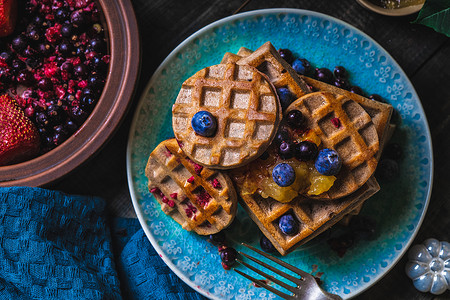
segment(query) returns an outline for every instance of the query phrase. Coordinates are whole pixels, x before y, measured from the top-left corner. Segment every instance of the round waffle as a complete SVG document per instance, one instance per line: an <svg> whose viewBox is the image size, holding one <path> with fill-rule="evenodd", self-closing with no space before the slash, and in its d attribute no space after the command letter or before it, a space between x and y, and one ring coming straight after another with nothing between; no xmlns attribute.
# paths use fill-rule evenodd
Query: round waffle
<svg viewBox="0 0 450 300"><path fill-rule="evenodd" d="M357 103L351 99L342 95L334 95L328 92L315 92L304 96L298 99L289 106L285 113L295 109L300 110L307 119L307 123L306 127L312 130L322 141L323 148L330 148L336 150L342 159L342 167L340 171L336 176L336 180L329 191L318 196L316 198L331 199L335 199L343 197L355 191L365 183L373 174L377 165L377 156L379 149L379 140L376 128L371 118L365 110Z"/></svg>
<svg viewBox="0 0 450 300"><path fill-rule="evenodd" d="M145 171L148 181L148 188L159 203L163 211L188 231L192 230L201 235L207 235L216 233L227 227L235 217L237 208L237 198L235 189L229 177L221 172L203 167L195 163L185 155L178 145L176 139L170 139L162 142L156 147L150 155Z"/></svg>
<svg viewBox="0 0 450 300"><path fill-rule="evenodd" d="M249 66L240 66L232 63L230 64L220 64L208 67L199 71L183 83L172 110L173 117L172 122L175 135L185 153L195 162L205 166L220 169L234 168L246 164L261 155L267 148L274 137L281 119L281 107L275 90L265 75L254 68ZM211 137L206 137L196 134L191 125L192 117L199 111L209 111L217 120L217 129L215 135Z"/></svg>

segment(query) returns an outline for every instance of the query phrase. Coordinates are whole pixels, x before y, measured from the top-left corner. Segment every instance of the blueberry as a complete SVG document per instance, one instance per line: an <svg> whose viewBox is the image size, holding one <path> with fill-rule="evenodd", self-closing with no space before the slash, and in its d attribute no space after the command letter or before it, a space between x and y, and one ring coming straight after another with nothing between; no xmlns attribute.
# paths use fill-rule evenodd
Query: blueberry
<svg viewBox="0 0 450 300"><path fill-rule="evenodd" d="M386 102L380 95L376 94L370 94L368 98L372 100L374 100L380 102L386 103Z"/></svg>
<svg viewBox="0 0 450 300"><path fill-rule="evenodd" d="M271 242L266 236L262 235L260 239L260 246L262 250L268 253L272 253L275 252L276 249L275 248Z"/></svg>
<svg viewBox="0 0 450 300"><path fill-rule="evenodd" d="M279 227L282 232L287 235L293 235L297 233L299 229L299 225L295 218L290 214L284 214L279 220Z"/></svg>
<svg viewBox="0 0 450 300"><path fill-rule="evenodd" d="M11 63L12 59L13 61L14 55L9 51L4 51L0 53L0 58L2 58L7 64Z"/></svg>
<svg viewBox="0 0 450 300"><path fill-rule="evenodd" d="M286 117L287 123L293 128L297 129L302 127L302 126L305 122L305 118L301 112L302 111L296 110L292 110L290 111L289 111Z"/></svg>
<svg viewBox="0 0 450 300"><path fill-rule="evenodd" d="M99 57L94 57L90 63L91 67L94 70L92 71L100 72L102 73L106 71L107 67L107 64Z"/></svg>
<svg viewBox="0 0 450 300"><path fill-rule="evenodd" d="M287 63L292 64L293 60L294 62L294 57L292 53L289 49L279 49L278 52L280 55Z"/></svg>
<svg viewBox="0 0 450 300"><path fill-rule="evenodd" d="M73 45L71 43L64 41L60 43L58 47L59 52L63 57L67 57L71 55L73 50Z"/></svg>
<svg viewBox="0 0 450 300"><path fill-rule="evenodd" d="M384 158L379 161L376 171L375 175L378 180L379 177L379 179L387 181L391 181L397 178L399 174L399 168L398 164L395 160L388 158Z"/></svg>
<svg viewBox="0 0 450 300"><path fill-rule="evenodd" d="M358 86L351 86L349 89L350 92L360 95L363 95L363 93L362 89Z"/></svg>
<svg viewBox="0 0 450 300"><path fill-rule="evenodd" d="M293 69L299 74L306 75L310 72L311 66L308 60L307 60L303 58L299 58L295 60L294 60L292 64Z"/></svg>
<svg viewBox="0 0 450 300"><path fill-rule="evenodd" d="M97 38L95 38L90 41L90 46L95 52L100 53L106 53L106 44L103 39Z"/></svg>
<svg viewBox="0 0 450 300"><path fill-rule="evenodd" d="M98 74L93 74L88 77L87 82L89 87L95 90L95 89L99 89L104 85L105 81L103 77Z"/></svg>
<svg viewBox="0 0 450 300"><path fill-rule="evenodd" d="M327 148L320 150L315 162L315 167L316 169L320 174L328 176L335 175L340 171L342 164L342 163L341 159L339 155L335 150Z"/></svg>
<svg viewBox="0 0 450 300"><path fill-rule="evenodd" d="M217 128L217 121L215 117L209 112L205 111L198 111L193 117L191 121L191 125L194 131L198 134L202 136L209 137L214 136L215 133Z"/></svg>
<svg viewBox="0 0 450 300"><path fill-rule="evenodd" d="M338 78L334 80L334 85L339 88L347 90L348 88L349 90L350 85L348 81L346 79L342 78Z"/></svg>
<svg viewBox="0 0 450 300"><path fill-rule="evenodd" d="M280 88L278 88L277 91L282 108L283 111L295 100L295 96L290 92L288 88L282 87Z"/></svg>
<svg viewBox="0 0 450 300"><path fill-rule="evenodd" d="M80 99L80 100L79 104L82 109L87 112L91 112L94 108L97 101L96 100L96 99L89 95L83 95Z"/></svg>
<svg viewBox="0 0 450 300"><path fill-rule="evenodd" d="M61 30L61 35L64 37L68 38L72 37L73 34L74 36L75 30L72 24L68 23L66 23L62 25Z"/></svg>
<svg viewBox="0 0 450 300"><path fill-rule="evenodd" d="M66 124L65 122L65 127L70 134L74 133L78 128L78 127L71 119L67 119Z"/></svg>
<svg viewBox="0 0 450 300"><path fill-rule="evenodd" d="M347 79L348 77L348 73L346 69L342 66L336 66L334 69L334 76L337 78Z"/></svg>
<svg viewBox="0 0 450 300"><path fill-rule="evenodd" d="M27 46L27 40L25 36L23 35L19 35L12 39L11 45L13 49L17 52L20 52L24 50Z"/></svg>
<svg viewBox="0 0 450 300"><path fill-rule="evenodd" d="M313 160L315 159L318 153L318 148L316 144L310 141L303 141L296 145L295 150L295 157L300 160L302 161L306 161Z"/></svg>
<svg viewBox="0 0 450 300"><path fill-rule="evenodd" d="M78 77L83 77L87 75L88 71L87 67L83 64L80 64L74 67L74 75Z"/></svg>
<svg viewBox="0 0 450 300"><path fill-rule="evenodd" d="M292 142L288 141L282 141L278 149L278 152L281 158L286 160L292 158L294 155L294 145Z"/></svg>
<svg viewBox="0 0 450 300"><path fill-rule="evenodd" d="M238 254L237 252L234 248L230 247L225 247L220 250L219 251L220 257L223 263L227 265L228 266L230 266L234 264L237 258Z"/></svg>
<svg viewBox="0 0 450 300"><path fill-rule="evenodd" d="M316 68L316 70L315 77L320 81L331 84L333 80L333 73L327 68Z"/></svg>
<svg viewBox="0 0 450 300"><path fill-rule="evenodd" d="M58 9L57 9L54 15L55 15L55 18L59 21L64 21L69 18L70 14L67 8L63 7L62 7Z"/></svg>
<svg viewBox="0 0 450 300"><path fill-rule="evenodd" d="M277 133L274 139L274 144L275 142L278 146L279 145L284 141L291 141L291 137L289 132L288 129L281 127L277 132Z"/></svg>
<svg viewBox="0 0 450 300"><path fill-rule="evenodd" d="M294 170L289 164L285 163L279 163L281 164L276 165L272 172L272 177L275 183L281 187L285 187L289 186L294 183L296 175Z"/></svg>
<svg viewBox="0 0 450 300"><path fill-rule="evenodd" d="M217 232L219 233L209 235L208 241L214 245L224 245L226 241L226 237L224 232L223 231Z"/></svg>

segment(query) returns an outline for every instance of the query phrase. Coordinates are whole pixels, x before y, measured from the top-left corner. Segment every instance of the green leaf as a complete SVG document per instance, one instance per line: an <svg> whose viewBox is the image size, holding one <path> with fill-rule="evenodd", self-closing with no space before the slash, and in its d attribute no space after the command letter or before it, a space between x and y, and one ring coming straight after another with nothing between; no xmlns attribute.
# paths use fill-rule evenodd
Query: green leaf
<svg viewBox="0 0 450 300"><path fill-rule="evenodd" d="M419 12L417 19L413 21L413 23L420 24L433 28L436 31L444 34L450 38L450 0L426 0L425 4Z"/></svg>

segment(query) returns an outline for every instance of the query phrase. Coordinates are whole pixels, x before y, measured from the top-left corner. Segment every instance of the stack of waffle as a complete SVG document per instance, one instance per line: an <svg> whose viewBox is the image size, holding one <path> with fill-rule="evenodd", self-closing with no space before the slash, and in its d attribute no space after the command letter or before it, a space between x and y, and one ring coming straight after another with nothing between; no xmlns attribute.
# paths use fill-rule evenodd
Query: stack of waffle
<svg viewBox="0 0 450 300"><path fill-rule="evenodd" d="M338 222L347 222L351 215L358 214L364 202L379 190L379 185L373 175L383 148L393 129L389 123L393 107L304 76L298 75L268 41L254 52L242 47L237 54L226 53L220 64L202 69L184 82L172 109L173 116L172 123L176 139L163 142L151 153L146 170L150 190L161 205L163 211L172 217L186 229L202 234L211 234L226 228L235 216L237 199L264 234L281 254L285 255ZM292 110L300 110L307 121L306 127L319 139L322 147L336 150L342 161L342 167L330 189L317 195L310 194L303 190L291 201L285 203L274 199L261 192L263 186L250 192L246 186L246 175L259 168L263 153L276 156L272 143L283 117L282 110L277 92L278 88L286 88L296 99L285 110L285 114ZM204 136L195 131L190 122L201 111L207 111L217 119L217 129L213 136ZM278 225L280 218L290 213L299 224L299 231L293 234L284 234ZM339 119L339 124L334 124L333 119Z"/></svg>
<svg viewBox="0 0 450 300"><path fill-rule="evenodd" d="M313 238L339 221L345 222L350 215L359 213L363 202L369 198L379 190L379 186L373 175L382 150L393 129L389 123L393 107L307 77L297 75L290 65L284 61L269 41L254 52L244 48L236 54L226 53L222 62L233 61L239 64L250 65L267 74L275 87L286 87L300 97L288 107L287 111L297 109L307 116L309 125L320 137L324 146L335 149L343 159L343 167L337 177L338 178L331 189L318 197L300 195L289 203L282 203L270 198L264 198L257 192L252 194L242 193L243 188L242 173L252 168L251 164L239 169L232 170L231 174L235 181L241 204L263 233L281 254L285 255ZM299 222L300 228L296 235L286 235L279 229L278 220L286 213L292 214ZM334 126L327 126L329 119L337 116L342 124L339 129Z"/></svg>

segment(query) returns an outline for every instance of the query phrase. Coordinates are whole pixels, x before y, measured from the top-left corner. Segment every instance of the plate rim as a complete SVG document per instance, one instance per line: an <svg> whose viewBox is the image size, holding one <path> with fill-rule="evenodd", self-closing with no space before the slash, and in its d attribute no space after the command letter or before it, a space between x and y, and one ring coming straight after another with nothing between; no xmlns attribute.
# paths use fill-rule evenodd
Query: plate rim
<svg viewBox="0 0 450 300"><path fill-rule="evenodd" d="M184 46L203 33L223 24L244 18L254 16L259 16L273 14L290 13L299 15L306 14L313 16L332 20L337 23L348 27L364 37L366 37L377 47L383 50L393 63L405 76L406 82L411 86L413 94L417 100L418 109L424 118L424 130L426 133L429 150L430 160L429 164L430 174L428 179L429 185L424 206L418 223L406 245L393 261L391 265L385 268L383 273L373 279L369 285L352 293L347 299L355 297L366 291L378 282L397 265L400 260L405 254L416 237L425 217L429 205L433 183L434 169L434 164L433 151L430 128L420 99L411 81L403 69L384 47L383 47L373 38L361 30L349 23L332 16L319 12L304 9L290 8L268 8L248 11L229 16L215 21L201 28L189 36L170 52L168 56L164 59L154 72L139 98L138 104L132 118L126 152L126 159L127 179L132 203L140 224L150 242L166 265L185 283L199 293L211 299L219 299L201 289L187 278L170 260L162 250L146 225L142 211L140 210L136 191L133 184L131 158L132 147L135 137L133 133L135 130L139 113L144 103L144 99L153 84L165 66Z"/></svg>

